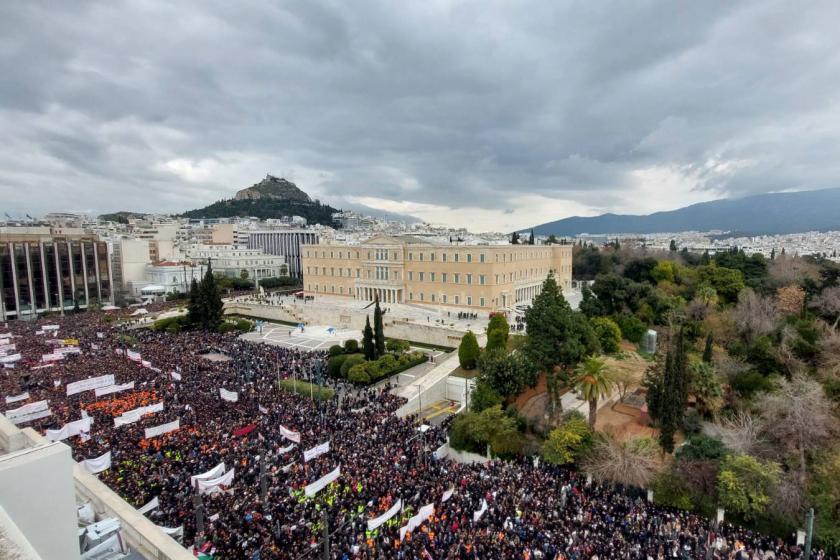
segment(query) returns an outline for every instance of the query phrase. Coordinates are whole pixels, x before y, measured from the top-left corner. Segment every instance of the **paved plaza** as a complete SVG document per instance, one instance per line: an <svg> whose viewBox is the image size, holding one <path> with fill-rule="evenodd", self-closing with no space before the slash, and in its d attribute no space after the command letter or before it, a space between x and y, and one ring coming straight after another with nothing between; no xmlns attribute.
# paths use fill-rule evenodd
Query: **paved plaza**
<svg viewBox="0 0 840 560"><path fill-rule="evenodd" d="M243 338L250 341L262 342L285 347L307 350L325 350L334 345L343 345L347 339L361 339L361 333L355 330L344 329L328 326L306 326L302 328L272 323L264 323L259 329L243 335Z"/></svg>

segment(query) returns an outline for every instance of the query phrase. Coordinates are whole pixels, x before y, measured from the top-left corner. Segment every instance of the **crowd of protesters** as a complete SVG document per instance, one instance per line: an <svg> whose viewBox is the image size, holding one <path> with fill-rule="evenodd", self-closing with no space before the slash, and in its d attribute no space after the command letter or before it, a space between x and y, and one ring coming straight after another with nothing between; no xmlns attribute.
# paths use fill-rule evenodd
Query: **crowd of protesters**
<svg viewBox="0 0 840 560"><path fill-rule="evenodd" d="M94 419L90 437L69 437L75 460L91 459L111 451L112 467L96 475L136 508L158 498L159 506L147 514L157 526L183 529L182 542L222 559L258 559L320 557L323 535L328 532L331 559L530 559L799 558L802 552L795 545L725 523L716 528L708 519L683 511L655 506L638 495L587 481L578 472L525 460L466 465L435 456L434 451L445 442L445 425L420 431L415 418L399 418L393 413L405 402L385 390L338 388L331 400L320 402L279 389L278 378L319 379L326 355L239 340L236 336L193 332L170 334L141 329L125 332L103 320L104 313L84 313L32 323L9 323L0 333L9 332L23 359L12 369L1 369L0 394L7 396L29 391L31 401L48 399L53 415L29 424L38 429L57 428L86 414ZM92 390L67 397L66 383L112 373L117 384L135 381L134 389L97 398ZM232 484L197 501L189 477L211 470L221 462L236 473ZM53 349L51 338L76 340L83 352L46 365L39 360ZM126 410L163 401L164 409L127 426L114 427L113 418ZM400 527L429 502L435 505L433 516L400 539ZM302 489L340 465L340 478L309 499ZM367 521L387 511L400 499L404 508L381 527L368 531ZM145 440L144 429L180 419L180 429ZM330 441L330 451L304 463L302 451ZM280 427L301 433L301 442L293 448ZM237 403L220 399L219 388L238 393ZM126 348L140 353L145 364L127 359ZM58 330L35 334L46 324L58 325ZM200 508L204 532L198 532L196 508ZM266 495L261 496L264 471Z"/></svg>

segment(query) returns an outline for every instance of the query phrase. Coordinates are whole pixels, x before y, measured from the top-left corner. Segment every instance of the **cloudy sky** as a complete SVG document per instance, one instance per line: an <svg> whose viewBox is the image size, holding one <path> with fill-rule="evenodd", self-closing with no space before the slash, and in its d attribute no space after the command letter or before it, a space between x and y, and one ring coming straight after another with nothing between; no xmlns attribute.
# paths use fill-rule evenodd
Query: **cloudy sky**
<svg viewBox="0 0 840 560"><path fill-rule="evenodd" d="M181 211L205 205L272 174L289 178L312 195L339 207L363 205L475 230L511 230L563 217L607 212L646 213L726 196L840 186L840 2L720 1L458 1L178 0L54 2L29 0L0 2L0 210L16 216L57 211Z"/></svg>

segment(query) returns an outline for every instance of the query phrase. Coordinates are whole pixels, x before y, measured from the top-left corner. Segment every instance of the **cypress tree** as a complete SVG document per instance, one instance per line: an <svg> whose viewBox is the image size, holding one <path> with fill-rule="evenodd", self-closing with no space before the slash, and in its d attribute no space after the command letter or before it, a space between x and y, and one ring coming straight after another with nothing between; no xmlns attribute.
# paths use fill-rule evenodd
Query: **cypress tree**
<svg viewBox="0 0 840 560"><path fill-rule="evenodd" d="M380 307L378 297L375 302L374 317L374 333L375 357L377 358L385 354L385 340L383 323L382 312Z"/></svg>
<svg viewBox="0 0 840 560"><path fill-rule="evenodd" d="M530 235L528 241L528 245L534 245L535 243L534 232L532 228L530 231Z"/></svg>
<svg viewBox="0 0 840 560"><path fill-rule="evenodd" d="M375 360L375 348L373 331L370 324L369 315L366 318L366 324L363 330L363 352L366 360Z"/></svg>
<svg viewBox="0 0 840 560"><path fill-rule="evenodd" d="M711 365L713 357L713 339L711 331L706 338L702 361Z"/></svg>
<svg viewBox="0 0 840 560"><path fill-rule="evenodd" d="M194 276L191 282L189 294L189 299L187 307L188 311L188 320L190 324L195 325L203 324L203 307L201 303L201 291L197 281Z"/></svg>
<svg viewBox="0 0 840 560"><path fill-rule="evenodd" d="M208 259L208 268L204 278L199 286L200 298L199 302L202 309L202 320L201 325L204 330L208 330L215 331L222 322L223 308L223 304L220 291L217 286L210 262Z"/></svg>
<svg viewBox="0 0 840 560"><path fill-rule="evenodd" d="M662 386L660 409L660 444L664 451L672 454L674 447L674 437L678 429L682 424L684 413L687 405L689 382L687 374L687 353L683 329L681 328L674 345L668 352Z"/></svg>

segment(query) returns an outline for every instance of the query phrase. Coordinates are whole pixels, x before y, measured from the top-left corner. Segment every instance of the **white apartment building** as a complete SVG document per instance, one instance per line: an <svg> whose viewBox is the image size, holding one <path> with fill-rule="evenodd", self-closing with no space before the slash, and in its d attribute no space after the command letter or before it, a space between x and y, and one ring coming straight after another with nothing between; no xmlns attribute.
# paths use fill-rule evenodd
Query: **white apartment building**
<svg viewBox="0 0 840 560"><path fill-rule="evenodd" d="M226 276L260 280L264 278L287 276L289 272L285 257L277 255L268 254L258 249L253 249L242 246L225 244L221 245L205 244L188 246L185 250L187 259L197 266L207 266L208 260L211 264L213 270Z"/></svg>

